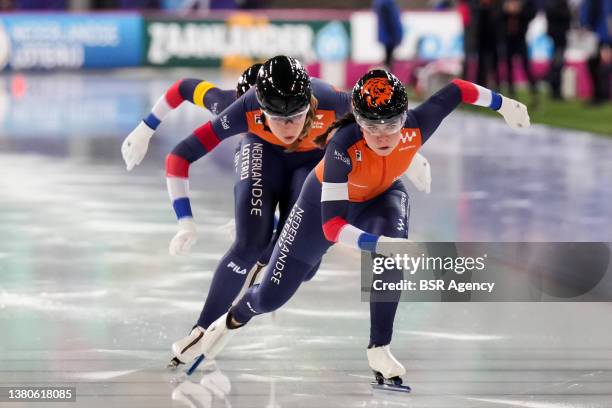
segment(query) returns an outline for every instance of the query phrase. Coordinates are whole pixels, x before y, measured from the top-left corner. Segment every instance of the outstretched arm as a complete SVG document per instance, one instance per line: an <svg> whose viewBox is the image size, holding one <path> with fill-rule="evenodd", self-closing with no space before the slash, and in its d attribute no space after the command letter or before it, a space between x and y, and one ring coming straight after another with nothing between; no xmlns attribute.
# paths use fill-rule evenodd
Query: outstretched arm
<svg viewBox="0 0 612 408"><path fill-rule="evenodd" d="M486 88L464 80L456 79L437 92L416 108L411 111L420 127L423 143L433 134L443 120L447 116L461 103L469 104L487 107L500 113L511 128L516 129L527 128L530 124L529 116L525 105Z"/></svg>
<svg viewBox="0 0 612 408"><path fill-rule="evenodd" d="M221 90L209 82L197 79L183 79L174 83L156 102L151 111L125 139L122 146L122 154L128 171L141 162L147 151L149 141L155 131L169 113L186 101L209 110L214 114L223 110L236 99L235 91Z"/></svg>

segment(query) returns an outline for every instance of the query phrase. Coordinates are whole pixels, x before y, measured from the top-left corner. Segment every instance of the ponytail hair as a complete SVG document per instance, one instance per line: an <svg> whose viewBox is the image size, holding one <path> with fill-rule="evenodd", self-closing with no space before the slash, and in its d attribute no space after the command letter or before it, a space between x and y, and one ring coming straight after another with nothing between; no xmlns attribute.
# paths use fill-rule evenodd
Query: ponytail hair
<svg viewBox="0 0 612 408"><path fill-rule="evenodd" d="M327 143L327 140L330 135L334 133L335 130L346 125L356 122L356 118L352 112L348 112L342 117L334 122L328 127L324 133L316 137L313 141L322 149L324 149Z"/></svg>
<svg viewBox="0 0 612 408"><path fill-rule="evenodd" d="M311 95L310 102L310 108L307 115L303 128L300 134L296 140L284 150L287 152L294 152L305 137L307 137L311 130L312 125L315 117L316 112L318 108L318 99L313 95Z"/></svg>

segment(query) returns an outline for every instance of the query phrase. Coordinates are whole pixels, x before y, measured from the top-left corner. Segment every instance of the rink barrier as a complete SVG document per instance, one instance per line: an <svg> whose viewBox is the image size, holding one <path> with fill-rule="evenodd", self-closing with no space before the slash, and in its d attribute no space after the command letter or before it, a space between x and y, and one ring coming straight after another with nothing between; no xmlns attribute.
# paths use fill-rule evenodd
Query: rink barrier
<svg viewBox="0 0 612 408"><path fill-rule="evenodd" d="M377 39L377 25L375 13L367 10L353 11L308 10L258 10L253 12L231 11L183 15L124 13L0 13L0 69L23 70L35 69L44 70L130 67L135 66L166 67L220 67L240 70L256 61L261 61L278 54L289 54L303 61L313 75L319 75L333 84L344 88L369 69L380 65L384 55L384 49ZM455 61L463 58L463 29L460 16L456 11L421 11L409 10L401 14L405 37L395 51L396 69L404 80L408 80L415 68L432 61ZM582 97L589 93L584 63L593 47L584 34L570 33L566 57L569 65L572 92ZM531 23L527 34L529 50L537 76L546 71L552 50L552 42L547 35L544 15L538 15ZM518 80L522 82L524 75L520 74Z"/></svg>
<svg viewBox="0 0 612 408"><path fill-rule="evenodd" d="M142 60L142 17L136 13L87 13L79 14L57 13L20 13L10 14L2 13L0 17L0 69L25 70L34 69L47 70L93 68L109 68L139 66Z"/></svg>

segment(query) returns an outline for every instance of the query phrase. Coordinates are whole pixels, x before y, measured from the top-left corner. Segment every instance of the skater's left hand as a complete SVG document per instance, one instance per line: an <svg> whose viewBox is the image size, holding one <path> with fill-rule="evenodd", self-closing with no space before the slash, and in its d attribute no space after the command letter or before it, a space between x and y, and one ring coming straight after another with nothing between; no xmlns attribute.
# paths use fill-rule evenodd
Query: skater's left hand
<svg viewBox="0 0 612 408"><path fill-rule="evenodd" d="M427 194L431 193L431 169L430 165L428 161L425 157L418 153L416 153L408 169L405 173L407 177L414 185L418 190Z"/></svg>
<svg viewBox="0 0 612 408"><path fill-rule="evenodd" d="M192 218L179 220L179 230L170 242L169 251L170 255L174 256L179 255L185 255L189 254L191 247L196 243L197 239L196 225Z"/></svg>
<svg viewBox="0 0 612 408"><path fill-rule="evenodd" d="M502 103L500 108L498 111L504 118L506 122L512 129L521 130L530 126L530 120L527 108L524 104L510 98L508 98L502 95Z"/></svg>
<svg viewBox="0 0 612 408"><path fill-rule="evenodd" d="M393 257L398 254L405 252L406 248L406 243L413 242L405 238L396 238L385 236L380 236L376 245L375 252L380 255L387 257Z"/></svg>

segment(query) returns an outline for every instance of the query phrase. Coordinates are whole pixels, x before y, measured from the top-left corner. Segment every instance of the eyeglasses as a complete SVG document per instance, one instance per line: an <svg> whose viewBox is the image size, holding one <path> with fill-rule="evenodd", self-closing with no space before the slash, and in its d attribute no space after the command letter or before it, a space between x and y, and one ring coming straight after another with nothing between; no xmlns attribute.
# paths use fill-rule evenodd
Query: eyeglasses
<svg viewBox="0 0 612 408"><path fill-rule="evenodd" d="M270 121L278 122L287 124L294 121L302 119L307 114L310 109L310 103L304 109L292 115L286 116L270 113L262 109L263 112Z"/></svg>
<svg viewBox="0 0 612 408"><path fill-rule="evenodd" d="M379 135L393 134L399 132L403 128L407 115L406 111L405 112L395 117L390 119L380 120L369 120L359 116L360 115L355 115L356 121L359 126L370 134Z"/></svg>

